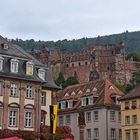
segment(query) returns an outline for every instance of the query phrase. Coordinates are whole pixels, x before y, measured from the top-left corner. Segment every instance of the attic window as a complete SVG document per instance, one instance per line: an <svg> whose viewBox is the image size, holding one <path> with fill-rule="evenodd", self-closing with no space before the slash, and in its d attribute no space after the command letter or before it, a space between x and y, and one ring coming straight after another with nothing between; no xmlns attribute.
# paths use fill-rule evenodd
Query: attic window
<svg viewBox="0 0 140 140"><path fill-rule="evenodd" d="M69 93L66 93L65 96L69 96Z"/></svg>
<svg viewBox="0 0 140 140"><path fill-rule="evenodd" d="M82 94L82 93L81 89L78 93L78 94Z"/></svg>
<svg viewBox="0 0 140 140"><path fill-rule="evenodd" d="M27 62L26 65L26 74L29 75L33 75L33 62Z"/></svg>
<svg viewBox="0 0 140 140"><path fill-rule="evenodd" d="M97 88L95 86L93 89L93 92L96 92L97 90Z"/></svg>
<svg viewBox="0 0 140 140"><path fill-rule="evenodd" d="M4 50L7 50L9 48L8 44L4 43L2 44L1 45Z"/></svg>
<svg viewBox="0 0 140 140"><path fill-rule="evenodd" d="M113 89L115 88L111 85L110 87L109 85L109 89Z"/></svg>
<svg viewBox="0 0 140 140"><path fill-rule="evenodd" d="M45 80L45 70L43 69L39 69L38 72L38 76L43 80Z"/></svg>
<svg viewBox="0 0 140 140"><path fill-rule="evenodd" d="M118 98L122 97L118 95L112 95L111 97L115 104L120 104L120 101L119 103Z"/></svg>
<svg viewBox="0 0 140 140"><path fill-rule="evenodd" d="M89 93L90 91L90 89L87 89L86 92Z"/></svg>
<svg viewBox="0 0 140 140"><path fill-rule="evenodd" d="M19 61L16 59L11 59L11 72L16 73L18 73L18 65Z"/></svg>
<svg viewBox="0 0 140 140"><path fill-rule="evenodd" d="M74 91L70 94L72 95L76 95Z"/></svg>

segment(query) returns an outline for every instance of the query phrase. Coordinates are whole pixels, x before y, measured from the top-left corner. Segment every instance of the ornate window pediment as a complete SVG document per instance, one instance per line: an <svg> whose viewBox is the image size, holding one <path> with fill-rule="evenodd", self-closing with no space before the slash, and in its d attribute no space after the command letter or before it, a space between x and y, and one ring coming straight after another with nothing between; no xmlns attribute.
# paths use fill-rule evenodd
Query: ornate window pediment
<svg viewBox="0 0 140 140"><path fill-rule="evenodd" d="M35 108L34 105L30 104L28 104L23 107L26 109L34 109Z"/></svg>
<svg viewBox="0 0 140 140"><path fill-rule="evenodd" d="M7 106L9 107L16 108L20 108L20 105L19 104L14 102L15 103L11 103Z"/></svg>

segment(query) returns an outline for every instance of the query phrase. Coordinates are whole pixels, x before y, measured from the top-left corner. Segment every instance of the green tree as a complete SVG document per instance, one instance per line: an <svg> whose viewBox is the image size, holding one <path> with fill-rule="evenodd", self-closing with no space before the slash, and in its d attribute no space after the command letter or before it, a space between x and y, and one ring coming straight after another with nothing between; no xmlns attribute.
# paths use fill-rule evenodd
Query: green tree
<svg viewBox="0 0 140 140"><path fill-rule="evenodd" d="M63 87L63 85L65 82L65 80L62 72L60 72L58 77L55 81L55 83L59 86Z"/></svg>

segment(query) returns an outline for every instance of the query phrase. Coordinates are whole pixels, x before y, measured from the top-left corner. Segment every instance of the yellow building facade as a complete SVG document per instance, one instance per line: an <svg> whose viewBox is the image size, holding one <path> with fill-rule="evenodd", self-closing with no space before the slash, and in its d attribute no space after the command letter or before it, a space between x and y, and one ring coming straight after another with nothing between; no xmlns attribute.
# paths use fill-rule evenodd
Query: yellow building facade
<svg viewBox="0 0 140 140"><path fill-rule="evenodd" d="M125 95L125 96L120 99L121 103L121 107L122 123L122 140L140 140L140 86L137 87L129 93Z"/></svg>

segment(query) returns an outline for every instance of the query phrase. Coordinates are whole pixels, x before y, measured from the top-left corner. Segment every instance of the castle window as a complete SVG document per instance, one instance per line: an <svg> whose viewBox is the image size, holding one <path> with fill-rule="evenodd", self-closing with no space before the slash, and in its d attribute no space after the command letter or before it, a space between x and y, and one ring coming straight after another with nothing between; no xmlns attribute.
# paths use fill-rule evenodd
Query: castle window
<svg viewBox="0 0 140 140"><path fill-rule="evenodd" d="M94 128L94 138L97 139L99 138L99 129L98 128Z"/></svg>
<svg viewBox="0 0 140 140"><path fill-rule="evenodd" d="M17 84L11 84L11 91L10 96L16 97L17 96L17 92L18 88L17 90L18 86Z"/></svg>
<svg viewBox="0 0 140 140"><path fill-rule="evenodd" d="M132 118L132 120L133 124L137 124L137 115L133 115Z"/></svg>
<svg viewBox="0 0 140 140"><path fill-rule="evenodd" d="M18 73L18 65L19 61L16 59L11 59L11 72L16 73Z"/></svg>
<svg viewBox="0 0 140 140"><path fill-rule="evenodd" d="M94 111L93 113L93 117L94 121L98 121L99 115L98 111Z"/></svg>
<svg viewBox="0 0 140 140"><path fill-rule="evenodd" d="M0 71L4 70L3 69L3 62L4 58L2 57L0 57Z"/></svg>
<svg viewBox="0 0 140 140"><path fill-rule="evenodd" d="M45 80L45 70L43 69L39 69L38 72L38 76L43 80Z"/></svg>
<svg viewBox="0 0 140 140"><path fill-rule="evenodd" d="M27 62L26 65L26 74L29 75L33 75L33 63L31 62Z"/></svg>
<svg viewBox="0 0 140 140"><path fill-rule="evenodd" d="M79 66L81 66L81 63L79 61Z"/></svg>
<svg viewBox="0 0 140 140"><path fill-rule="evenodd" d="M91 129L87 129L87 140L91 140Z"/></svg>

